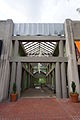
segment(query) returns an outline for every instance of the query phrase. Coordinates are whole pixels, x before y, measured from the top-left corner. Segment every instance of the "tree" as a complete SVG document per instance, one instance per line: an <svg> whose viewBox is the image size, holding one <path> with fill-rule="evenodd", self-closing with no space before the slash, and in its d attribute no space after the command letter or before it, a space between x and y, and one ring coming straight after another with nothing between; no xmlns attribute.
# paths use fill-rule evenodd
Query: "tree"
<svg viewBox="0 0 80 120"><path fill-rule="evenodd" d="M79 14L80 12L80 8L77 8L76 10Z"/></svg>

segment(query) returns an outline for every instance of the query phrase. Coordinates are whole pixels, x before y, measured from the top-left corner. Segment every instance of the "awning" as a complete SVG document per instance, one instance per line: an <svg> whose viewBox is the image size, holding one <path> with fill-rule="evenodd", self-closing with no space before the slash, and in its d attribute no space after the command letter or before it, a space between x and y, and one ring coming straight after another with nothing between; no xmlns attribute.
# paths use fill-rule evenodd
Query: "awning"
<svg viewBox="0 0 80 120"><path fill-rule="evenodd" d="M75 41L76 46L80 54L80 41Z"/></svg>

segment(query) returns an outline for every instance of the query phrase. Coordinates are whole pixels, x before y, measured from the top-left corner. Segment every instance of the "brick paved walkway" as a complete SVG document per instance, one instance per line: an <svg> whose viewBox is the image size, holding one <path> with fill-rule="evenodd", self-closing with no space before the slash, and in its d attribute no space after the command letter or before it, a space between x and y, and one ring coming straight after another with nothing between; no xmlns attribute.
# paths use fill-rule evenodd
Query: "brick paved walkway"
<svg viewBox="0 0 80 120"><path fill-rule="evenodd" d="M0 103L0 120L80 120L80 103L71 103L68 99L62 100L63 99L58 100L54 98L24 98L20 99L16 102L6 102Z"/></svg>

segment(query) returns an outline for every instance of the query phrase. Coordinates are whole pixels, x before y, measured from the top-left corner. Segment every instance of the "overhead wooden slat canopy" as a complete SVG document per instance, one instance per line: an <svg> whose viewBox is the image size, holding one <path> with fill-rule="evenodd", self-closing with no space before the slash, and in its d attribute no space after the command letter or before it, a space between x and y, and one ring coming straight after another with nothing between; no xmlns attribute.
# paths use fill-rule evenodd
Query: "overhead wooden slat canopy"
<svg viewBox="0 0 80 120"><path fill-rule="evenodd" d="M53 53L56 45L56 42L52 43L53 42L22 42L22 44L24 48L25 49L28 56L32 56L41 54L41 56L47 56L45 55L49 56L52 56Z"/></svg>

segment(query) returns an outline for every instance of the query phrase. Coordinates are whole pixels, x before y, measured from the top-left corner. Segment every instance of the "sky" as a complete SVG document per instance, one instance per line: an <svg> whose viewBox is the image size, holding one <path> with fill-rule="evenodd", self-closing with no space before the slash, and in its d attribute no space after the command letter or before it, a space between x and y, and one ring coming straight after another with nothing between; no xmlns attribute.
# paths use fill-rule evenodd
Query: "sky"
<svg viewBox="0 0 80 120"><path fill-rule="evenodd" d="M79 13L75 10L78 8L80 8L80 0L0 0L0 20L12 19L14 21L12 22L19 23L64 23L65 19L70 18L68 19L76 20L80 20L80 13Z"/></svg>

